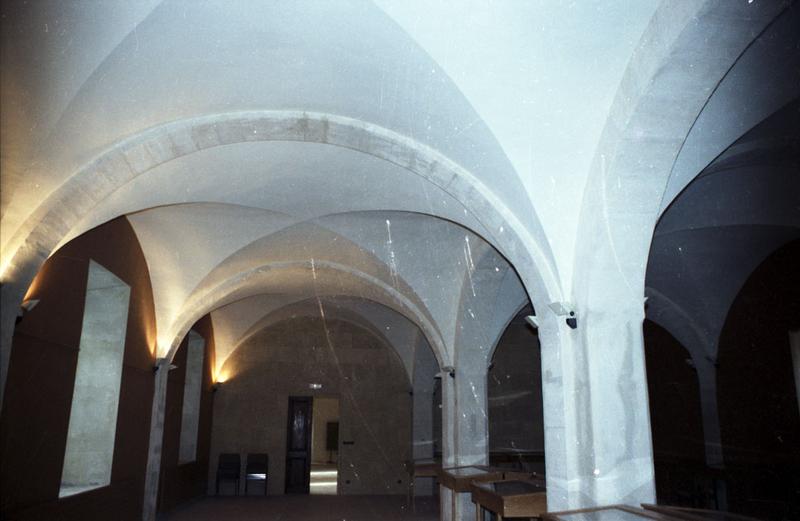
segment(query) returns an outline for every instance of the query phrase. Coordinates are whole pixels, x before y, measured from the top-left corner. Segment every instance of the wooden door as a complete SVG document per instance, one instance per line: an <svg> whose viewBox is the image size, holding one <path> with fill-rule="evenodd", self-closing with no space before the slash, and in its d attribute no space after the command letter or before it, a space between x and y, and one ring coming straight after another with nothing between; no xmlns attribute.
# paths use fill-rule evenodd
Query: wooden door
<svg viewBox="0 0 800 521"><path fill-rule="evenodd" d="M311 452L312 397L289 397L287 435L286 470L286 493L309 494Z"/></svg>

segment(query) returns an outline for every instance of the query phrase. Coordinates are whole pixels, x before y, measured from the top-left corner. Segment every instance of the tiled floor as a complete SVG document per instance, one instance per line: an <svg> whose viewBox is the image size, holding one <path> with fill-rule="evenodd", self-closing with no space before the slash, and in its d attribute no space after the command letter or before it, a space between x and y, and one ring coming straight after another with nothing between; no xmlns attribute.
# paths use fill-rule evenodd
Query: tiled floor
<svg viewBox="0 0 800 521"><path fill-rule="evenodd" d="M412 513L406 502L405 496L372 496L288 495L286 496L254 497L210 497L187 504L174 510L167 515L158 517L160 521L340 521L433 521L438 519L438 502L430 497L416 499L416 513Z"/></svg>

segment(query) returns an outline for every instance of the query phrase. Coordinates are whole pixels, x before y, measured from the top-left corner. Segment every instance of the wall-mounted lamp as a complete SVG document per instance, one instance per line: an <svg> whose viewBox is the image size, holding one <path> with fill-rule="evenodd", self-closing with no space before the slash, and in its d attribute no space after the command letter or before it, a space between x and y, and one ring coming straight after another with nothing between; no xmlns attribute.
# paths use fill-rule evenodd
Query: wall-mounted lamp
<svg viewBox="0 0 800 521"><path fill-rule="evenodd" d="M576 329L577 327L577 318L575 317L575 313L574 311L570 311L570 315L566 320L566 324L572 329Z"/></svg>
<svg viewBox="0 0 800 521"><path fill-rule="evenodd" d="M220 388L222 384L222 382L215 382L212 386L212 393L216 393Z"/></svg>
<svg viewBox="0 0 800 521"><path fill-rule="evenodd" d="M26 313L30 312L40 301L39 299L30 299L25 301L21 304L15 320L15 325L21 322Z"/></svg>
<svg viewBox="0 0 800 521"><path fill-rule="evenodd" d="M323 387L323 385L319 383L310 383L309 386L310 389L315 390L321 390Z"/></svg>
<svg viewBox="0 0 800 521"><path fill-rule="evenodd" d="M442 372L438 375L440 376L446 373L447 375L448 373L451 378L455 378L455 368L452 366L446 366L442 368Z"/></svg>
<svg viewBox="0 0 800 521"><path fill-rule="evenodd" d="M156 373L160 370L159 369L166 366L168 369L170 371L177 368L177 365L171 364L167 364L165 358L158 358L155 363L153 367L153 372Z"/></svg>
<svg viewBox="0 0 800 521"><path fill-rule="evenodd" d="M572 305L566 302L552 302L548 307L558 316L566 316L566 324L572 329L577 329L577 318L574 309Z"/></svg>
<svg viewBox="0 0 800 521"><path fill-rule="evenodd" d="M40 301L39 299L31 299L24 301L21 305L25 312L29 312L33 310Z"/></svg>

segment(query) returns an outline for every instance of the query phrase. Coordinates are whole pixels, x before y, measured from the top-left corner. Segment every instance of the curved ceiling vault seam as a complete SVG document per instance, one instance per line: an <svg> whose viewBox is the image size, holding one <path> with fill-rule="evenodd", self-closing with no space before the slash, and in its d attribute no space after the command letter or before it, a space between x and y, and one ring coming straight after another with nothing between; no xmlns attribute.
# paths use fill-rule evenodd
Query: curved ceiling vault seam
<svg viewBox="0 0 800 521"><path fill-rule="evenodd" d="M78 87L65 105L51 131L47 135L45 142L49 142L52 136L52 132L61 127L65 115L70 113L76 100L81 94L88 83L100 76L100 72L107 63L109 59L116 54L122 44L130 38L136 38L136 33L142 25L149 21L154 12L160 8L165 0L159 0L151 8L139 21L134 24L130 31L124 34L109 51L97 63Z"/></svg>
<svg viewBox="0 0 800 521"><path fill-rule="evenodd" d="M727 69L713 86L704 102L691 123L679 146L673 162L666 180L667 187L673 176L675 167L681 154L698 122L720 87L747 51L772 25L778 17L777 15L776 18L766 25L741 51L731 63ZM659 202L659 208L666 208L670 203L665 204L664 199L667 195L666 187ZM714 162L717 158L714 158L706 165L695 173L693 178L697 177L706 167ZM737 141L742 135L732 141L729 146ZM720 154L721 156L729 147L725 147ZM679 194L676 194L671 200L675 200Z"/></svg>
<svg viewBox="0 0 800 521"><path fill-rule="evenodd" d="M225 268L228 263L235 262L241 257L247 258L251 251L270 241L280 239L279 235L291 232L293 228L304 226L312 226L323 230L349 243L364 254L365 260L373 262L378 269L382 268L385 274L391 273L391 269L387 262L378 257L350 238L342 235L340 231L332 228L322 221L328 217L356 215L383 212L423 215L427 215L436 219L442 219L437 216L415 212L411 212L392 210L388 211L368 210L356 210L358 211L338 212L295 222L278 228L247 243L231 253L206 272L205 276L192 288L188 291L187 296L202 290L202 286L210 283L215 284L212 275ZM416 292L413 286L402 277L397 277L403 284L403 289L416 296ZM291 218L288 214L266 210L281 215ZM302 248L307 252L308 244L304 243ZM252 208L259 209L261 208L242 206L244 208ZM228 278L236 276L228 274ZM417 303L424 307L421 301ZM428 313L428 319L433 317ZM285 260L276 262L289 262ZM318 263L322 260L317 258Z"/></svg>
<svg viewBox="0 0 800 521"><path fill-rule="evenodd" d="M524 301L515 307L515 312L506 319L492 343L489 350L488 361L491 362L494 357L498 346L504 334L513 321L524 309L530 305L528 301ZM537 338L538 340L538 333Z"/></svg>
<svg viewBox="0 0 800 521"><path fill-rule="evenodd" d="M178 120L151 128L119 142L105 151L55 189L29 216L7 242L9 254L3 261L2 278L7 281L10 270L23 271L31 261L42 263L65 235L101 201L138 176L168 161L209 148L251 141L283 141L314 142L347 148L388 161L434 184L460 202L485 228L500 251L520 265L519 256L527 253L536 268L525 274L532 298L557 299L560 292L560 282L546 237L534 213L532 217L540 237L538 241L498 196L470 172L431 147L372 123L336 115L298 111L250 111L216 114ZM515 242L521 243L522 251L514 247ZM504 223L511 229L505 234Z"/></svg>
<svg viewBox="0 0 800 521"><path fill-rule="evenodd" d="M645 287L645 293L648 299L648 304L652 305L655 304L662 312L655 316L648 314L646 318L658 324L674 336L679 336L683 338L683 335L676 331L673 324L668 317L675 317L679 323L689 325L688 329L692 334L690 345L683 346L691 355L694 358L702 355L706 357L713 355L707 352L697 353L695 350L699 348L704 349L712 345L709 337L700 325L696 321L693 316L688 313L676 302L663 293L651 286Z"/></svg>
<svg viewBox="0 0 800 521"><path fill-rule="evenodd" d="M703 29L718 30L725 17L735 18L749 7L731 4L719 13L713 10L715 3L709 2L681 5L666 2L658 8L626 68L597 147L585 188L580 213L573 270L573 292L581 305L602 307L601 301L608 298L607 292L598 293L599 283L592 284L592 280L606 280L593 275L594 270L611 266L625 297L638 312L639 290L645 287L635 282L638 268L643 270L647 262L636 262L652 241L652 234L630 235L632 224L643 230L656 223L660 209L659 204L666 190L668 175L679 156L678 152L694 123L711 96L707 93L718 84L755 36L749 33L723 40L714 59L688 72L684 66L686 53ZM667 121L653 117L668 92L695 92L692 98L683 100L683 108ZM765 8L753 15L752 22L762 28L776 17L775 8ZM648 138L654 143L647 163L631 160L640 156ZM597 259L599 255L607 255L606 262L582 262L578 259ZM602 248L598 248L597 234L603 234ZM648 170L663 177L641 175ZM681 79L681 90L675 86L676 77ZM577 293L579 284L590 288Z"/></svg>
<svg viewBox="0 0 800 521"><path fill-rule="evenodd" d="M275 263L256 267L228 279L199 295L194 295L187 298L182 310L173 321L165 337L161 337L158 347L160 354L171 360L174 356L183 338L194 323L208 313L224 305L252 296L258 293L243 295L229 302L224 301L238 291L246 288L248 280L266 272L278 272L283 269L291 269L301 267L308 269L324 268L339 273L346 273L362 280L379 289L402 309L408 310L412 317L398 309L394 309L415 324L422 330L429 342L441 367L447 365L450 357L437 326L428 320L424 313L406 297L382 281L362 272L340 264L326 261L315 262L309 261Z"/></svg>
<svg viewBox="0 0 800 521"><path fill-rule="evenodd" d="M719 93L720 89L733 73L734 69L741 63L745 56L754 46L757 41L763 42L765 34L772 29L789 9L791 2L786 2L780 6L772 19L762 27L742 49L713 87L704 102L701 108L692 122L681 143L667 177L665 190L659 203L659 216L663 215L674 201L678 199L688 186L720 158L723 156L753 129L786 107L790 102L763 115L757 120L750 123L749 127L742 130L736 135L729 138L726 145L719 148L719 153L696 171L685 183L683 188L672 195L669 201L664 201L670 191L669 187L687 143L693 137L693 133L698 123L706 112L709 106Z"/></svg>

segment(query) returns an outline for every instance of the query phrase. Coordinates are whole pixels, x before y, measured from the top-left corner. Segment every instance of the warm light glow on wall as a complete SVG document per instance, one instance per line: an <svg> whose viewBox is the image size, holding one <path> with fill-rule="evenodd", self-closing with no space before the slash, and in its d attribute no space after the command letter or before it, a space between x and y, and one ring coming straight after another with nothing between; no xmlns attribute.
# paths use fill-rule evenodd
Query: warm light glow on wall
<svg viewBox="0 0 800 521"><path fill-rule="evenodd" d="M40 278L38 273L32 282L25 294L23 298L23 302L27 301L35 297L39 288L40 282L41 284Z"/></svg>
<svg viewBox="0 0 800 521"><path fill-rule="evenodd" d="M213 366L213 371L214 381L220 383L224 382L232 377L235 371L231 366L226 366L227 357L215 357L215 362Z"/></svg>
<svg viewBox="0 0 800 521"><path fill-rule="evenodd" d="M170 351L171 342L169 338L164 338L160 335L158 335L156 346L156 358L166 358Z"/></svg>
<svg viewBox="0 0 800 521"><path fill-rule="evenodd" d="M8 277L7 273L10 266L10 258L4 258L0 263L0 281L4 284L10 282L7 277Z"/></svg>

